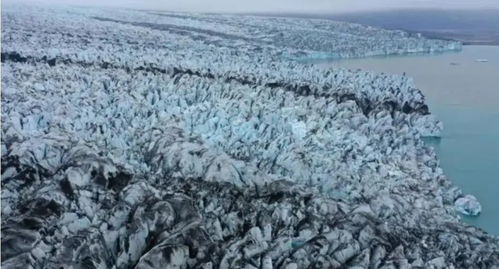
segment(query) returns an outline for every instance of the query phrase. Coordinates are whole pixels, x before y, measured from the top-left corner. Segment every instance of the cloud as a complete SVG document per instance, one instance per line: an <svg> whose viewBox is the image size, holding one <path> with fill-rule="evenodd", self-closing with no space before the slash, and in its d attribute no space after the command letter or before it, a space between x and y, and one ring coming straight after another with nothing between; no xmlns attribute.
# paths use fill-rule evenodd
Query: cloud
<svg viewBox="0 0 499 269"><path fill-rule="evenodd" d="M354 11L377 10L400 8L447 8L451 9L460 8L466 9L477 8L499 8L499 0L477 0L473 1L467 0L109 0L105 1L99 0L23 0L26 1L44 3L58 3L74 5L105 6L168 10L181 11L210 12L291 12L324 13Z"/></svg>

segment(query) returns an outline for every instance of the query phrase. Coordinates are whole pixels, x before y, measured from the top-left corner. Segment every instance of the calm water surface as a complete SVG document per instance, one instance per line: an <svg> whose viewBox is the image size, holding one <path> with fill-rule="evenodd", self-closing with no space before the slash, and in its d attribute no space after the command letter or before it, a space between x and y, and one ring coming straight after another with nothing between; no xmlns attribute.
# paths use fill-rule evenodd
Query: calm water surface
<svg viewBox="0 0 499 269"><path fill-rule="evenodd" d="M439 155L441 165L449 178L466 193L474 194L482 204L482 214L475 218L463 218L467 222L480 227L492 234L499 235L499 46L464 46L463 52L426 56L388 57L380 58L357 59L318 63L325 66L331 65L354 69L361 69L379 72L399 74L405 73L414 79L416 86L422 90L426 97L432 113L444 122L444 131L441 141L434 146ZM489 62L478 62L477 59L487 59Z"/></svg>

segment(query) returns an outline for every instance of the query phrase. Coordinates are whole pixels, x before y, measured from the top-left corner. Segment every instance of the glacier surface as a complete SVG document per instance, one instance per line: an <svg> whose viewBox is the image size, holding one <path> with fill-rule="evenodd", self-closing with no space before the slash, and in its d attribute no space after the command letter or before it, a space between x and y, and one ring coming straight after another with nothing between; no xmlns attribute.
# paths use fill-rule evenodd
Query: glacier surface
<svg viewBox="0 0 499 269"><path fill-rule="evenodd" d="M499 261L499 239L459 221L454 203L463 196L444 174L434 151L420 140L425 136L439 136L443 126L430 112L423 95L409 77L335 68L325 69L291 60L316 55L333 55L342 58L443 51L459 49L460 43L429 39L360 25L322 20L61 7L6 5L2 12L2 268L317 268L497 268Z"/></svg>

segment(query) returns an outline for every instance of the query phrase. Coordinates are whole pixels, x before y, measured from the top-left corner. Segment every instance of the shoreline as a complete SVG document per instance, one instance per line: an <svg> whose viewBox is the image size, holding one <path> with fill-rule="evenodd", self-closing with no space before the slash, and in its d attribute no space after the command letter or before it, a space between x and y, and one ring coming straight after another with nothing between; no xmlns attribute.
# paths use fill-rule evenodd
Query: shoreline
<svg viewBox="0 0 499 269"><path fill-rule="evenodd" d="M493 177L495 173L491 163L497 162L493 159L494 152L498 152L499 146L493 139L494 135L499 134L499 126L490 121L499 113L498 108L493 106L494 100L498 100L497 94L492 93L493 70L498 62L477 63L476 59L480 57L487 57L492 60L497 53L489 54L497 50L497 46L483 45L465 45L461 54L442 54L439 58L428 56L405 59L401 57L391 57L392 61L386 59L360 59L353 62L343 61L331 62L331 65L352 70L358 69L389 74L398 74L404 71L408 76L413 78L416 85L424 94L431 113L444 123L444 129L440 138L422 139L426 142L431 139L432 145L437 152L444 172L452 183L457 186L465 192L476 195L484 209L480 216L474 217L461 216L462 221L474 226L483 228L492 235L499 235L496 227L498 213L494 205L494 193L488 189L494 189ZM473 87L473 81L480 81L480 87ZM458 62L458 65L450 67L450 62ZM480 155L484 156L479 158L471 157Z"/></svg>

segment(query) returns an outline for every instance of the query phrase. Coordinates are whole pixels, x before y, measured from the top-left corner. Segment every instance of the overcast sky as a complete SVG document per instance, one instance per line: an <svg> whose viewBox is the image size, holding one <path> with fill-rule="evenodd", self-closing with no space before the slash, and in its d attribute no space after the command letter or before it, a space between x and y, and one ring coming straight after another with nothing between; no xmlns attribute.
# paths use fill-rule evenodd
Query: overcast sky
<svg viewBox="0 0 499 269"><path fill-rule="evenodd" d="M499 0L23 0L26 1L34 1L44 3L53 2L82 5L99 5L151 9L157 9L179 11L222 12L309 12L320 13L343 12L390 9L397 8L437 8L462 9L495 8L499 9ZM10 2L18 0L10 0Z"/></svg>

